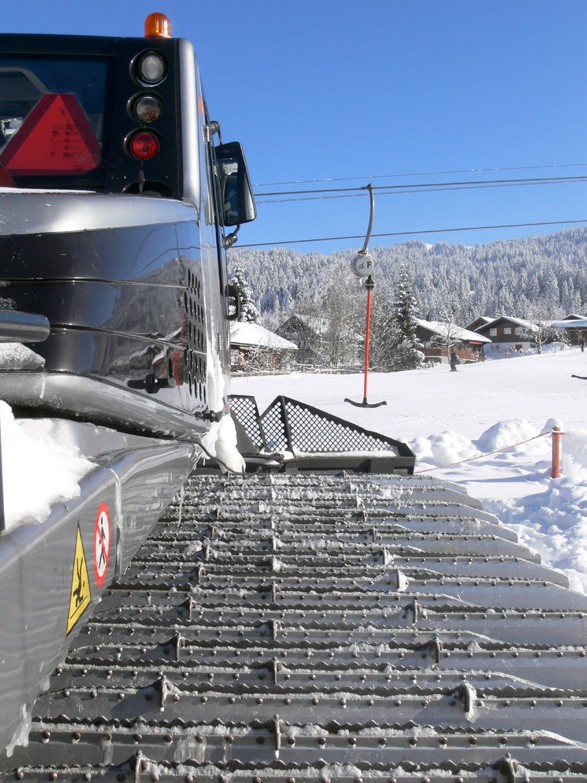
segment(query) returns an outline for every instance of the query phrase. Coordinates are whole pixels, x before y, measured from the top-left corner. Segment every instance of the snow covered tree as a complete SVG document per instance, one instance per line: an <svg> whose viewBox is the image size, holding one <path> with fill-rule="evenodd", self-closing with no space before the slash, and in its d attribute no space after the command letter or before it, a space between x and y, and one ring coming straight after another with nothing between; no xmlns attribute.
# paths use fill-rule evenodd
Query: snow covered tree
<svg viewBox="0 0 587 783"><path fill-rule="evenodd" d="M413 285L406 267L402 265L400 269L399 278L394 293L394 298L390 312L382 315L380 307L378 314L377 325L374 331L378 343L374 358L383 369L391 371L414 369L422 365L423 355L419 349L419 344L416 337L418 306L413 290Z"/></svg>
<svg viewBox="0 0 587 783"><path fill-rule="evenodd" d="M406 267L402 265L400 269L399 279L395 291L395 299L393 309L393 315L397 329L397 336L394 348L394 363L395 369L415 369L421 365L423 358L416 335L418 311L417 301L414 295L413 284Z"/></svg>
<svg viewBox="0 0 587 783"><path fill-rule="evenodd" d="M370 250L376 265L376 288L374 294L374 310L386 298L388 306L379 313L387 317L395 299L392 293L388 297L381 292L384 287L394 285L403 264L413 277L413 290L426 320L443 320L443 310L451 309L454 321L463 327L479 315L494 317L503 314L530 320L534 304L544 301L548 305L549 315L553 320L571 312L583 313L587 307L587 277L585 273L585 256L587 252L587 228L581 227L550 235L503 241L472 247L442 243L431 245L413 241ZM303 313L302 304L305 300L318 301L337 276L340 263L349 265L357 251L341 251L327 255L312 253L303 254L281 248L258 250L247 248L232 248L228 256L232 272L238 263L250 283L253 300L265 319L277 314L279 323L295 313Z"/></svg>
<svg viewBox="0 0 587 783"><path fill-rule="evenodd" d="M230 281L230 283L236 287L238 296L240 303L240 314L238 320L242 322L258 323L260 318L260 313L253 301L251 290L248 282L245 277L241 268L238 264Z"/></svg>
<svg viewBox="0 0 587 783"><path fill-rule="evenodd" d="M335 272L331 283L325 291L322 304L322 315L326 320L327 325L325 330L322 349L324 358L330 367L351 366L357 365L359 360L359 348L363 335L364 292L361 287L356 285L356 279L350 272L346 263L335 266Z"/></svg>
<svg viewBox="0 0 587 783"><path fill-rule="evenodd" d="M393 347L397 342L397 326L392 318L389 304L393 297L393 291L385 280L380 285L377 281L373 294L372 304L371 327L370 357L372 367L377 370L389 371L393 363L392 357Z"/></svg>
<svg viewBox="0 0 587 783"><path fill-rule="evenodd" d="M395 316L399 329L407 341L416 344L417 342L416 337L417 319L419 311L418 305L414 294L412 281L405 266L401 265L399 279L395 291L395 302L394 304Z"/></svg>
<svg viewBox="0 0 587 783"><path fill-rule="evenodd" d="M397 322L389 312L386 317L373 321L372 328L371 355L373 367L379 370L390 372L409 368L404 366L404 339L398 327Z"/></svg>
<svg viewBox="0 0 587 783"><path fill-rule="evenodd" d="M551 325L552 320L549 308L544 302L536 305L532 312L532 320L533 328L525 331L526 338L535 346L537 353L541 354L543 350L544 345L555 340L564 342L565 338L554 329Z"/></svg>
<svg viewBox="0 0 587 783"><path fill-rule="evenodd" d="M461 343L461 327L457 322L455 315L455 307L444 306L440 310L440 314L441 334L432 340L433 344L445 347L448 349Z"/></svg>

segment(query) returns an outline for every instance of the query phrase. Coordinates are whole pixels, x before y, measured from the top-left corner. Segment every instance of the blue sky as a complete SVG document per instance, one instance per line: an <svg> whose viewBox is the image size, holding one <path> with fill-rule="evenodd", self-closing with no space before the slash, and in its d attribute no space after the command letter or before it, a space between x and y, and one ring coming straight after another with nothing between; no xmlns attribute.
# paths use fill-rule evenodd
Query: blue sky
<svg viewBox="0 0 587 783"><path fill-rule="evenodd" d="M192 39L199 59L212 116L221 122L224 140L238 139L244 144L259 203L257 222L241 228L240 244L269 243L278 246L289 240L365 234L369 214L367 193L353 191L349 197L277 202L261 193L322 188L359 188L372 182L375 187L505 179L587 176L587 0L224 0L220 3L185 0L81 2L77 0L22 0L3 7L2 31L141 36L145 15L157 9L171 17L174 35ZM407 235L372 238L370 247L389 245L407 238L473 244L559 230L560 225L429 234L423 230L587 219L587 182L385 194L377 190L374 233ZM361 248L362 238L290 245L301 252Z"/></svg>

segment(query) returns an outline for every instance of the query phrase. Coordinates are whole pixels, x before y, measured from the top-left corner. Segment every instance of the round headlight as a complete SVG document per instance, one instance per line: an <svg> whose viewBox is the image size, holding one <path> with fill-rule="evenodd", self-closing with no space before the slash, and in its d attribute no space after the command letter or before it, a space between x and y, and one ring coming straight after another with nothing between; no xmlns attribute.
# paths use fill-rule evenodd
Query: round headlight
<svg viewBox="0 0 587 783"><path fill-rule="evenodd" d="M156 97L148 95L144 95L136 99L132 106L132 113L136 119L145 124L150 123L158 119L161 114L162 108L161 102Z"/></svg>
<svg viewBox="0 0 587 783"><path fill-rule="evenodd" d="M153 158L158 152L160 148L160 143L158 138L154 133L147 131L135 133L130 139L128 145L128 149L131 155L138 160L144 161Z"/></svg>
<svg viewBox="0 0 587 783"><path fill-rule="evenodd" d="M156 84L162 81L165 77L167 69L167 64L163 55L157 52L147 52L138 59L136 66L136 75L139 80L147 84Z"/></svg>

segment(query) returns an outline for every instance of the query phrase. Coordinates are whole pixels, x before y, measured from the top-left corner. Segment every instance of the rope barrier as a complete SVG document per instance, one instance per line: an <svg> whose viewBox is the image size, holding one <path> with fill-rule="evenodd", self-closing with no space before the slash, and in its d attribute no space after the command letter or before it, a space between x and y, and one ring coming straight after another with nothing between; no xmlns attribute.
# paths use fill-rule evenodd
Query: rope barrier
<svg viewBox="0 0 587 783"><path fill-rule="evenodd" d="M456 466L469 462L486 458L487 457L504 452L537 439L551 435L551 432L546 432L509 446L456 462L424 470L414 471L414 475L421 474L425 474L439 470Z"/></svg>

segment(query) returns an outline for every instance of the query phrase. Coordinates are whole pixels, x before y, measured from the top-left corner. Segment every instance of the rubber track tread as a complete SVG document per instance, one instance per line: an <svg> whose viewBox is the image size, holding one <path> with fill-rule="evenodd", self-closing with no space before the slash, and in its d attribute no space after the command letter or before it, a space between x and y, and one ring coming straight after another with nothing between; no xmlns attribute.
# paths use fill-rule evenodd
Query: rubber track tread
<svg viewBox="0 0 587 783"><path fill-rule="evenodd" d="M1 758L0 781L175 781L217 783L408 783L481 783L574 782L587 780L587 596L569 591L565 575L541 565L538 556L516 541L516 535L455 487L426 477L293 475L194 476L160 521L120 581L112 585L35 707L28 744Z"/></svg>

